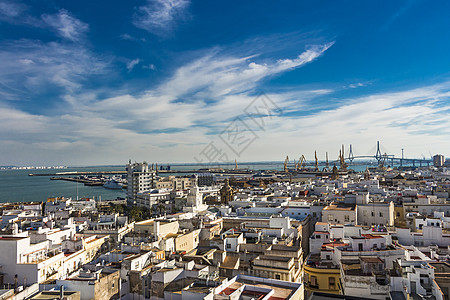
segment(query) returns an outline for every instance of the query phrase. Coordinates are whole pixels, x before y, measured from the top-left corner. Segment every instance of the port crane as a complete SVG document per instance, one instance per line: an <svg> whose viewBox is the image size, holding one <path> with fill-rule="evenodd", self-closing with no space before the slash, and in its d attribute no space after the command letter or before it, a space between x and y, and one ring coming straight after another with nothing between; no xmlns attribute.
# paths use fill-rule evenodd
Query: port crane
<svg viewBox="0 0 450 300"><path fill-rule="evenodd" d="M315 151L315 171L318 171L319 170L318 163L317 151Z"/></svg>
<svg viewBox="0 0 450 300"><path fill-rule="evenodd" d="M289 158L287 155L284 162L284 172L288 172L288 168Z"/></svg>
<svg viewBox="0 0 450 300"><path fill-rule="evenodd" d="M324 172L328 172L329 170L329 165L328 156L328 152L326 152L326 164L322 171Z"/></svg>
<svg viewBox="0 0 450 300"><path fill-rule="evenodd" d="M304 155L300 155L302 156L300 157L298 162L296 166L295 165L296 171L297 171L301 170L303 165L306 160Z"/></svg>

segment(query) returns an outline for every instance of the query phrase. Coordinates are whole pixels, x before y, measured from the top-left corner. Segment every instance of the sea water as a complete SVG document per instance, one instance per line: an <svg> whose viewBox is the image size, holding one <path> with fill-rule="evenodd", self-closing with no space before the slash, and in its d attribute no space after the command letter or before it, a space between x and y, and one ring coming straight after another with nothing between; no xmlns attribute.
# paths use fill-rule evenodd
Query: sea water
<svg viewBox="0 0 450 300"><path fill-rule="evenodd" d="M51 176L28 176L30 173L35 174L50 174L62 172L72 172L76 171L81 172L114 171L125 171L125 165L120 166L103 166L81 167L73 167L65 169L49 170L0 170L0 202L16 202L45 201L50 197L70 197L73 199L85 197L106 200L112 200L118 198L126 198L126 190L111 190L107 189L102 186L86 186L82 183L59 180L50 180ZM283 170L283 162L261 162L259 163L243 163L238 165L239 169L260 170ZM192 170L202 168L203 166L188 164L178 164L176 165L171 165L171 170ZM364 164L351 167L357 171L363 171L366 167ZM235 167L233 163L222 167L231 169ZM167 176L171 174L163 174L163 176ZM324 166L319 166L321 170ZM178 174L178 176L187 174ZM166 167L167 163L162 166Z"/></svg>

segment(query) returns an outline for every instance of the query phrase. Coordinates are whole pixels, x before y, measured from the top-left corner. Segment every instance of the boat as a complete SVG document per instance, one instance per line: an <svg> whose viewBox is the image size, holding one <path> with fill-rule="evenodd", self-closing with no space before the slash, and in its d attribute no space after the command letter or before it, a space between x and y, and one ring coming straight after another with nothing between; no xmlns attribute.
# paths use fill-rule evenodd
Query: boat
<svg viewBox="0 0 450 300"><path fill-rule="evenodd" d="M104 187L108 189L122 189L123 185L123 184L114 179L110 179L110 180L104 183L103 186Z"/></svg>

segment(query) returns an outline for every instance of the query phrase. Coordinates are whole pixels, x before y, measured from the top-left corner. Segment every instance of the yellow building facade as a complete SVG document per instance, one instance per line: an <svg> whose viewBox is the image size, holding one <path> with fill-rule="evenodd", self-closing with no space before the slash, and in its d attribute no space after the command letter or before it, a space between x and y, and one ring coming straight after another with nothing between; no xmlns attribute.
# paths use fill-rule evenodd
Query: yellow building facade
<svg viewBox="0 0 450 300"><path fill-rule="evenodd" d="M307 297L313 292L320 292L334 294L341 294L340 277L340 268L316 268L308 265L304 265L304 279L305 289Z"/></svg>

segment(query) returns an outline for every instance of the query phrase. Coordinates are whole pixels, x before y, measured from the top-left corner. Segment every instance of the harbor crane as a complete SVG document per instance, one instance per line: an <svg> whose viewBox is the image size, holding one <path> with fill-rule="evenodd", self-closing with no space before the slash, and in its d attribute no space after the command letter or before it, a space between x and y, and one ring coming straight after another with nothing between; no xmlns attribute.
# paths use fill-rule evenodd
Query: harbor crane
<svg viewBox="0 0 450 300"><path fill-rule="evenodd" d="M315 171L318 171L319 170L318 163L317 151L315 151Z"/></svg>
<svg viewBox="0 0 450 300"><path fill-rule="evenodd" d="M300 155L302 156L300 157L298 162L296 166L296 171L298 171L302 169L303 165L306 160L304 155Z"/></svg>
<svg viewBox="0 0 450 300"><path fill-rule="evenodd" d="M322 171L324 172L328 172L329 170L329 165L328 156L328 152L326 152L326 164Z"/></svg>
<svg viewBox="0 0 450 300"><path fill-rule="evenodd" d="M288 168L289 158L287 155L284 162L284 172L288 172Z"/></svg>

